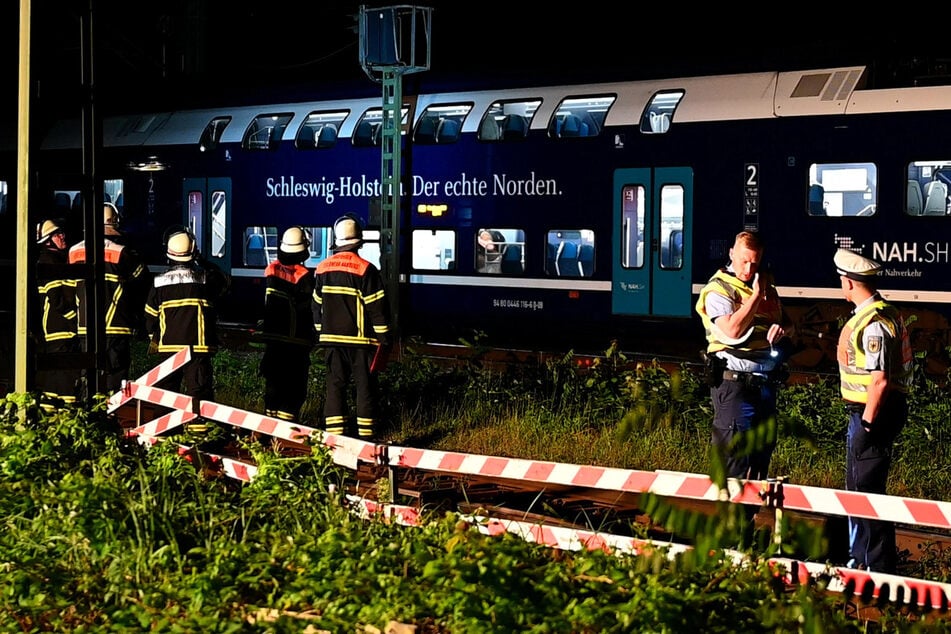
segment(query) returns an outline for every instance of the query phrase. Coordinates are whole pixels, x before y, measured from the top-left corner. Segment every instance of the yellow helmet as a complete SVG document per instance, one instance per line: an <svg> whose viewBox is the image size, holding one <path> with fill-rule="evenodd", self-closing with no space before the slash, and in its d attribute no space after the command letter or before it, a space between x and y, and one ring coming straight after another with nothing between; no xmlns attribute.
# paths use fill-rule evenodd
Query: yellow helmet
<svg viewBox="0 0 951 634"><path fill-rule="evenodd" d="M63 231L59 224L57 222L47 219L37 226L37 244L43 244L55 234Z"/></svg>

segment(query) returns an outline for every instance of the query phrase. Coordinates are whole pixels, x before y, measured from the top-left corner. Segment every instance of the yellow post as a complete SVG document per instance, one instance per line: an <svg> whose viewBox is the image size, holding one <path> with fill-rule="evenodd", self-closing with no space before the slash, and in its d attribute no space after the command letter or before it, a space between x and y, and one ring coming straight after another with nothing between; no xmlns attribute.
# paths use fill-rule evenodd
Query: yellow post
<svg viewBox="0 0 951 634"><path fill-rule="evenodd" d="M15 323L15 375L14 390L21 393L27 390L28 303L30 296L30 277L28 273L29 241L31 237L28 212L29 191L30 87L31 0L20 0L19 49L18 140L18 165L16 199L17 203L16 242L16 279L15 304L16 308Z"/></svg>

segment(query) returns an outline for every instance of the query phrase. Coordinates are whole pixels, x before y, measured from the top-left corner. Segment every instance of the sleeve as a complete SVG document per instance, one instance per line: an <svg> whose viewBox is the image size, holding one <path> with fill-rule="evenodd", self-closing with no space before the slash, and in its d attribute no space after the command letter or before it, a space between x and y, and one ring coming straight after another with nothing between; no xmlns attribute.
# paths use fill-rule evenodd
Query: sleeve
<svg viewBox="0 0 951 634"><path fill-rule="evenodd" d="M390 317L389 312L388 298L386 297L382 275L377 267L370 265L364 277L364 286L363 291L370 320L375 334L384 342L388 340L390 331L389 326Z"/></svg>
<svg viewBox="0 0 951 634"><path fill-rule="evenodd" d="M896 343L891 337L880 321L873 321L864 328L862 335L862 344L865 355L865 365L864 369L868 371L887 371L888 347Z"/></svg>
<svg viewBox="0 0 951 634"><path fill-rule="evenodd" d="M322 316L322 279L315 273L313 282L314 286L311 305L312 312L315 330L318 334L321 332Z"/></svg>
<svg viewBox="0 0 951 634"><path fill-rule="evenodd" d="M149 289L145 305L145 327L147 332L155 339L158 335L159 314L158 307L158 300L157 291L154 285Z"/></svg>

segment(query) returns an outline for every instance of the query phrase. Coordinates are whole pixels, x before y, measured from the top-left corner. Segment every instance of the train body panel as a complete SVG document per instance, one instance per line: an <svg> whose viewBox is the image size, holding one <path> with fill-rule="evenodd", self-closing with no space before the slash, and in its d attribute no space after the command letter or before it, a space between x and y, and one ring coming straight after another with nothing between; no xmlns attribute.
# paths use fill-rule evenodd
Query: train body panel
<svg viewBox="0 0 951 634"><path fill-rule="evenodd" d="M884 262L883 292L919 318L920 344L936 355L947 347L947 310L951 304L951 284L946 273L951 245L948 187L951 182L951 93L947 87L865 90L862 66L789 72L471 91L422 91L404 96L399 234L392 238L400 254L399 270L384 272L398 281L400 332L450 341L483 330L490 341L538 348L597 349L618 338L621 345L656 354L695 352L704 340L693 307L699 290L716 268L725 264L734 235L743 228L762 231L768 244L765 259L796 326L794 361L809 367L831 362L837 321L848 311L831 260L836 247L852 248ZM197 233L201 252L232 274L235 283L222 319L254 325L263 306L263 270L286 226L302 225L312 233L311 267L330 252L332 223L345 213L356 213L369 229L366 250L376 260L388 249L382 216L384 195L380 138L381 99L363 96L350 100L341 98L117 117L108 121L99 171L113 196L121 195L125 226L155 268L165 264L160 237L167 226L184 222ZM75 204L76 192L65 185L79 137L76 127L59 126L43 144L44 192L64 194ZM75 218L76 210L68 205L55 213Z"/></svg>

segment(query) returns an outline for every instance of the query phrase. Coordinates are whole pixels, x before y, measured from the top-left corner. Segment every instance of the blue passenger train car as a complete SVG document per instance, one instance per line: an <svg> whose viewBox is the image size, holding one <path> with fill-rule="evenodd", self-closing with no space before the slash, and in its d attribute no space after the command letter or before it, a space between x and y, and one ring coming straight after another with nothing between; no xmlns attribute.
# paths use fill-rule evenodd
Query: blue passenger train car
<svg viewBox="0 0 951 634"><path fill-rule="evenodd" d="M481 331L487 343L550 350L598 350L615 340L626 350L696 359L705 339L694 307L700 287L726 260L736 232L745 229L761 231L767 243L765 263L777 283L794 329L792 365L818 368L834 362L835 330L847 310L832 263L833 251L843 246L884 262L883 293L912 315L916 348L940 363L948 347L951 241L951 87L866 89L866 68L859 66L810 70L472 90L429 86L423 79L405 83L402 108L400 213L392 243L400 257L383 271L396 286L400 334L451 343ZM308 95L289 101L110 117L103 124L103 152L97 168L105 196L119 206L126 229L155 268L164 266L163 231L175 222L190 226L202 252L232 275L235 283L221 318L254 327L263 306L263 271L284 228L300 224L312 234L311 267L331 253L333 221L354 212L368 229L364 255L377 262L390 246L380 243L382 195L381 97L365 87L352 98ZM62 121L43 141L41 190L50 203L40 213L67 217L80 229L76 206L79 188L70 184L68 165L75 166L80 137L79 122Z"/></svg>

